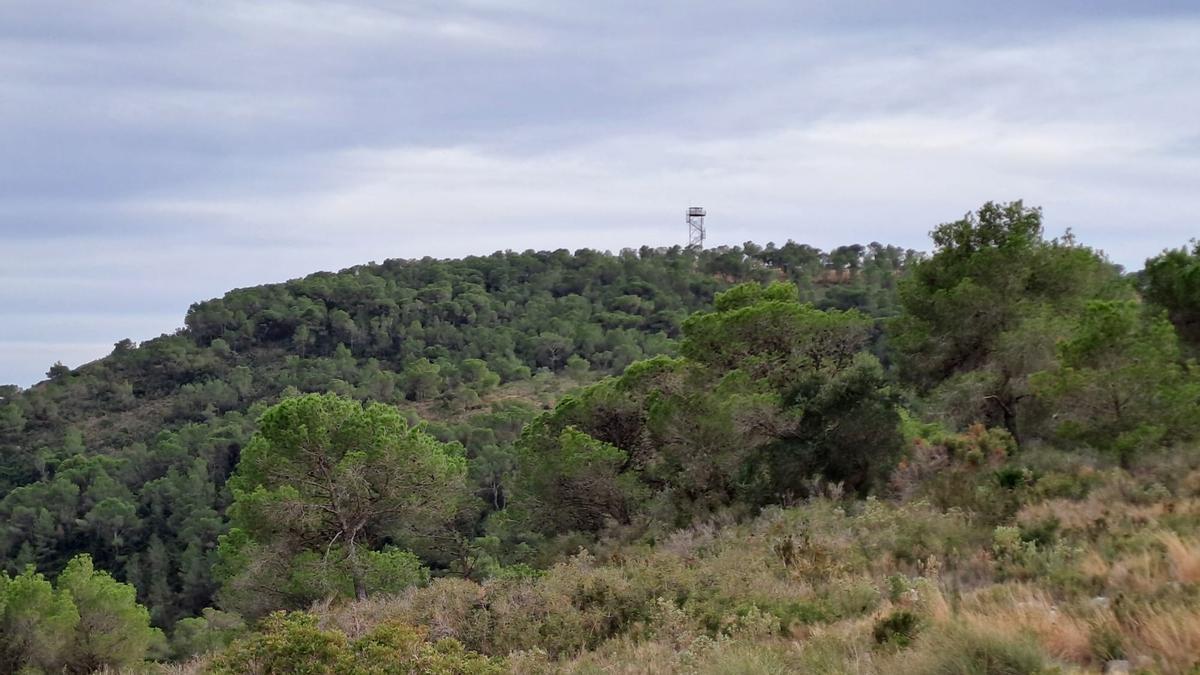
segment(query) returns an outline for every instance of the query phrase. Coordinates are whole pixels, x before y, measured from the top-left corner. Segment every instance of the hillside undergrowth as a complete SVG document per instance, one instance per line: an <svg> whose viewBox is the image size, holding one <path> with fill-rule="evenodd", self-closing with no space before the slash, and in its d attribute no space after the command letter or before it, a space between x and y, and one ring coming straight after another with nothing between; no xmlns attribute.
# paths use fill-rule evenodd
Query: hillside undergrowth
<svg viewBox="0 0 1200 675"><path fill-rule="evenodd" d="M652 541L618 532L542 572L503 574L482 583L445 577L400 594L347 603L319 604L309 610L320 629L353 643L387 626L402 626L471 653L445 672L586 673L897 673L970 673L1099 672L1109 661L1128 661L1139 673L1189 673L1197 666L1200 653L1200 450L1193 448L1147 458L1129 469L1048 450L1004 458L1001 464L954 467L962 489L956 499L932 484L911 485L908 498L846 499L835 485L821 485L821 494L789 507L772 507L746 523L714 518ZM237 661L237 648L216 662L254 670L254 658ZM1017 486L1006 483L1010 471L1027 475ZM200 672L213 663L201 660L183 670ZM981 499L996 509L981 513Z"/></svg>

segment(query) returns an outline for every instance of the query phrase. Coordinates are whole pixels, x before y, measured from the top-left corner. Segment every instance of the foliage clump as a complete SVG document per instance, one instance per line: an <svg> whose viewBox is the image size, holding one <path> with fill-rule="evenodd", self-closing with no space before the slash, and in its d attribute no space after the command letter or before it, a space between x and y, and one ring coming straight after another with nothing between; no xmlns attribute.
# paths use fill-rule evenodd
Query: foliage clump
<svg viewBox="0 0 1200 675"><path fill-rule="evenodd" d="M407 535L441 528L452 518L463 492L467 464L460 447L444 444L408 424L394 409L378 404L364 405L332 395L312 395L286 400L263 414L259 431L245 450L230 485L236 499L229 510L233 527L221 540L222 565L229 579L227 603L254 614L263 606L300 606L322 598L353 595L361 599L373 592L396 592L428 578L414 554L393 547Z"/></svg>
<svg viewBox="0 0 1200 675"><path fill-rule="evenodd" d="M634 365L619 378L603 381L563 400L552 413L531 423L517 445L518 459L513 512L544 533L598 531L610 523L626 523L652 513L676 526L733 504L763 505L806 493L808 481L818 475L861 493L879 484L902 447L896 402L877 359L866 351L872 322L858 311L820 310L798 301L794 285L740 285L716 297L716 311L694 315L685 322L680 359L659 358Z"/></svg>
<svg viewBox="0 0 1200 675"><path fill-rule="evenodd" d="M399 623L383 624L357 639L350 640L341 632L320 628L314 615L298 612L275 612L264 618L256 633L236 642L212 661L210 672L234 675L263 675L289 673L308 675L371 675L428 673L439 675L498 675L506 671L500 662L468 651L452 638L428 642L424 630Z"/></svg>
<svg viewBox="0 0 1200 675"><path fill-rule="evenodd" d="M13 579L0 571L0 672L53 672L90 673L102 668L120 669L138 665L148 656L160 652L165 645L163 634L150 626L149 611L136 601L135 589L112 578L108 573L96 570L90 557L83 554L71 560L54 585L30 567Z"/></svg>
<svg viewBox="0 0 1200 675"><path fill-rule="evenodd" d="M920 629L921 619L917 614L906 610L898 610L876 621L873 628L873 637L876 643L883 645L892 645L903 648L910 645Z"/></svg>

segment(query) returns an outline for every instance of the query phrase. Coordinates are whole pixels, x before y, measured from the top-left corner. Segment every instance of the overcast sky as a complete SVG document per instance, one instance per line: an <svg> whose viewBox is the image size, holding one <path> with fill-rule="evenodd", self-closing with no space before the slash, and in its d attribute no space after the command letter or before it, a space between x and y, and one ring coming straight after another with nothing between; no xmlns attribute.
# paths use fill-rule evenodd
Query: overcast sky
<svg viewBox="0 0 1200 675"><path fill-rule="evenodd" d="M822 247L876 241L926 249L928 230L992 199L1043 205L1051 234L1067 228L1133 270L1148 256L1200 234L1200 10L1197 2L897 1L582 2L518 0L308 2L275 0L134 0L94 1L0 0L0 381L31 385L57 359L74 366L106 354L119 338L147 339L180 326L188 304L227 290L385 258L482 254L499 249L601 248L685 243L684 207L706 205L712 244L797 240Z"/></svg>

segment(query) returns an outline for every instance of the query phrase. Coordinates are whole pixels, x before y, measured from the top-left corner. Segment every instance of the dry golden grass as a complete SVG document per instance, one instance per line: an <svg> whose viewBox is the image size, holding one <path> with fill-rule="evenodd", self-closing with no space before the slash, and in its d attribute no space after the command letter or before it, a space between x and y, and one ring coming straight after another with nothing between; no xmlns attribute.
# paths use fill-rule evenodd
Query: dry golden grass
<svg viewBox="0 0 1200 675"><path fill-rule="evenodd" d="M1093 579L1103 579L1108 577L1111 569L1111 565L1104 557L1094 550L1088 550L1079 562L1079 568L1082 573Z"/></svg>
<svg viewBox="0 0 1200 675"><path fill-rule="evenodd" d="M1018 512L1017 519L1019 524L1028 525L1055 519L1063 531L1100 531L1121 527L1163 527L1163 520L1167 517L1200 517L1200 498L1165 499L1148 503L1132 503L1126 500L1122 491L1114 489L1094 491L1088 498L1081 500L1053 499L1026 505Z"/></svg>
<svg viewBox="0 0 1200 675"><path fill-rule="evenodd" d="M1108 589L1138 596L1149 595L1161 587L1168 577L1168 569L1166 561L1159 551L1145 551L1122 557L1112 563L1104 584Z"/></svg>
<svg viewBox="0 0 1200 675"><path fill-rule="evenodd" d="M1061 610L1045 591L1028 584L1011 584L975 593L964 599L958 620L985 633L1010 635L1019 632L1031 634L1048 654L1056 658L1080 664L1087 664L1093 656L1088 622Z"/></svg>
<svg viewBox="0 0 1200 675"><path fill-rule="evenodd" d="M1200 497L1200 469L1193 469L1180 481L1180 489L1182 493Z"/></svg>
<svg viewBox="0 0 1200 675"><path fill-rule="evenodd" d="M1132 638L1128 641L1131 654L1141 661L1155 664L1155 669L1167 675L1193 673L1200 667L1200 610L1194 607L1182 608L1177 607L1169 610L1141 609L1127 623Z"/></svg>
<svg viewBox="0 0 1200 675"><path fill-rule="evenodd" d="M1062 499L1055 499L1024 506L1017 515L1017 521L1022 524L1034 524L1052 519L1057 520L1063 530L1085 530L1105 520L1112 514L1111 504L1095 499L1077 501Z"/></svg>
<svg viewBox="0 0 1200 675"><path fill-rule="evenodd" d="M1193 540L1184 540L1177 534L1173 532L1165 532L1159 535L1159 540L1165 548L1172 576L1175 581L1185 584L1200 583L1200 542Z"/></svg>

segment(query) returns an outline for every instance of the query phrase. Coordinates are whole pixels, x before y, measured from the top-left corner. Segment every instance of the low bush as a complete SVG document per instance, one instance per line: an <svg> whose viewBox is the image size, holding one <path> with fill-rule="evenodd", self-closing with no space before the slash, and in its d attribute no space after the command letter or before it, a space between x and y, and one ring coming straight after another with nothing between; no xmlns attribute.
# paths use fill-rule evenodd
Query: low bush
<svg viewBox="0 0 1200 675"><path fill-rule="evenodd" d="M265 618L254 635L235 642L230 648L213 660L209 667L212 673L235 675L271 675L283 673L301 675L378 675L408 673L428 673L440 675L497 675L507 672L502 663L467 650L458 641L446 638L432 642L427 641L426 629L395 622L382 624L353 642L339 631L319 628L316 616L299 612L276 612Z"/></svg>
<svg viewBox="0 0 1200 675"><path fill-rule="evenodd" d="M909 646L919 631L921 624L921 619L915 613L905 610L898 610L878 619L874 625L873 636L875 642L884 645L894 645L902 648Z"/></svg>
<svg viewBox="0 0 1200 675"><path fill-rule="evenodd" d="M916 675L1031 675L1046 672L1049 661L1033 639L951 625L945 625L924 633L909 658L901 660L896 671Z"/></svg>

